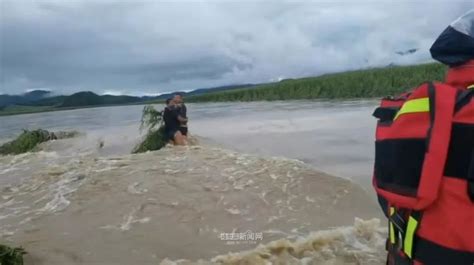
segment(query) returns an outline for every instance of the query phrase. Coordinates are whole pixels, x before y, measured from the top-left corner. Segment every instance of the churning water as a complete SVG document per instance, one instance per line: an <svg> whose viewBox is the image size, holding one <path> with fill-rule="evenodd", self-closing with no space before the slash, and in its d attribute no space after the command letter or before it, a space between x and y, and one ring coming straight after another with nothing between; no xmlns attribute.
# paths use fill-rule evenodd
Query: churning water
<svg viewBox="0 0 474 265"><path fill-rule="evenodd" d="M11 139L21 128L72 129L84 132L80 137L46 143L40 152L0 157L0 241L24 246L29 253L26 263L37 264L305 264L383 264L383 233L378 220L364 221L355 218L369 219L380 217L375 201L367 190L370 173L373 122L369 116L374 102L296 102L189 105L191 131L199 140L199 145L177 148L168 147L160 151L131 155L130 150L139 139L138 124L142 106L99 108L6 117L0 118L0 138ZM345 178L341 178L317 171L316 167Z"/></svg>

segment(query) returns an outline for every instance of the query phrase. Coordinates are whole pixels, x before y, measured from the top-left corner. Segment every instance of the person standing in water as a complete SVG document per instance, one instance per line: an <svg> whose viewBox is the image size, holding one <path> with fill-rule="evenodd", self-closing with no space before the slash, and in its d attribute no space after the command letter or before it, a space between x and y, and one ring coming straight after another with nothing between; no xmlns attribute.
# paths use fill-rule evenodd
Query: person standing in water
<svg viewBox="0 0 474 265"><path fill-rule="evenodd" d="M180 94L175 94L173 98L173 100L175 103L178 110L179 116L182 117L182 122L181 120L179 129L182 135L186 137L187 139L188 131L188 127L187 122L188 124L187 112L187 108L185 104L184 103L183 96Z"/></svg>
<svg viewBox="0 0 474 265"><path fill-rule="evenodd" d="M182 123L187 122L187 119L181 116L179 107L174 97L173 99L166 99L166 106L163 112L163 118L165 125L165 130L166 138L171 141L176 145L186 145L187 141L186 136L182 134L180 128Z"/></svg>

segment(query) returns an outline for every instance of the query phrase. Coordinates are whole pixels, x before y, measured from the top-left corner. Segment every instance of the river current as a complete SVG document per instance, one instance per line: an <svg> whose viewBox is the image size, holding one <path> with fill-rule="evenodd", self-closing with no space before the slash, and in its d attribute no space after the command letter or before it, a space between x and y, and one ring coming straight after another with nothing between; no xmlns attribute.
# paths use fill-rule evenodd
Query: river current
<svg viewBox="0 0 474 265"><path fill-rule="evenodd" d="M197 143L187 147L168 147L159 151L131 155L130 151L141 137L138 128L142 106L111 107L0 117L0 141L10 140L23 129L76 130L82 133L79 137L49 142L42 145L40 151L21 155L0 157L0 242L23 246L28 252L27 264L383 264L384 229L377 218L382 218L370 187L374 121L370 115L375 105L374 101L291 101L279 102L189 104L190 130Z"/></svg>

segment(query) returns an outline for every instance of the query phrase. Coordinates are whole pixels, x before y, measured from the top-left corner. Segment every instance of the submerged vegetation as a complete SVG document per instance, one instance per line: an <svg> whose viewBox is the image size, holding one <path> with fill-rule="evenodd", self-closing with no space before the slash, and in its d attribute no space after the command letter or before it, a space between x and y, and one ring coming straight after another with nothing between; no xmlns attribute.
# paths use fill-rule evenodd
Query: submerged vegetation
<svg viewBox="0 0 474 265"><path fill-rule="evenodd" d="M75 132L58 132L56 133L41 129L35 130L25 130L15 139L0 146L0 155L15 155L25 153L34 150L41 143L51 140L61 139L74 137L79 133Z"/></svg>
<svg viewBox="0 0 474 265"><path fill-rule="evenodd" d="M167 143L164 136L165 136L164 127L162 126L157 129L152 130L148 131L141 143L140 143L134 148L133 153L141 153L149 151L158 150L164 147Z"/></svg>
<svg viewBox="0 0 474 265"><path fill-rule="evenodd" d="M382 68L362 70L341 73L331 74L315 77L283 80L279 82L259 85L247 88L188 97L188 101L197 102L230 101L287 100L294 99L317 99L322 98L327 99L350 98L371 98L397 94L414 87L426 81L437 80L443 80L446 69L442 64L434 63L411 66L393 66Z"/></svg>
<svg viewBox="0 0 474 265"><path fill-rule="evenodd" d="M34 149L38 144L54 139L54 135L48 131L39 129L34 131L24 130L15 140L6 143L0 146L0 154L4 155L13 154L19 154L23 153L28 152Z"/></svg>
<svg viewBox="0 0 474 265"><path fill-rule="evenodd" d="M147 132L142 142L137 145L131 153L141 153L149 151L158 150L164 147L167 143L165 135L165 130L162 117L162 111L157 111L152 105L148 105L143 108L142 117L140 127L140 131L147 130Z"/></svg>
<svg viewBox="0 0 474 265"><path fill-rule="evenodd" d="M12 248L5 245L0 245L0 265L23 265L23 255L27 253L21 248Z"/></svg>

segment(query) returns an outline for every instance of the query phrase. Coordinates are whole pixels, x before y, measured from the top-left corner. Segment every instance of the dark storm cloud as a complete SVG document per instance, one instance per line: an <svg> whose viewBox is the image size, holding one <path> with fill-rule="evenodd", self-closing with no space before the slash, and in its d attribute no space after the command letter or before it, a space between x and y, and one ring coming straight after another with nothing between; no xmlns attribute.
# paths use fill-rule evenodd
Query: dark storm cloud
<svg viewBox="0 0 474 265"><path fill-rule="evenodd" d="M434 39L450 22L469 8L474 8L472 1L454 1L434 2L430 0L392 3L388 1L347 1L334 3L265 1L255 2L184 2L83 0L71 1L24 1L2 0L0 12L0 93L19 93L28 89L46 88L65 93L81 90L137 94L156 93L174 90L237 83L260 82L364 67L386 65L393 62L403 64L429 61L428 49ZM419 47L419 52L406 56L397 56L396 51Z"/></svg>

